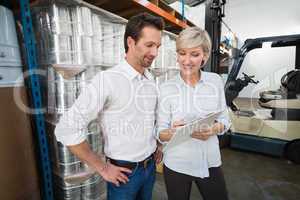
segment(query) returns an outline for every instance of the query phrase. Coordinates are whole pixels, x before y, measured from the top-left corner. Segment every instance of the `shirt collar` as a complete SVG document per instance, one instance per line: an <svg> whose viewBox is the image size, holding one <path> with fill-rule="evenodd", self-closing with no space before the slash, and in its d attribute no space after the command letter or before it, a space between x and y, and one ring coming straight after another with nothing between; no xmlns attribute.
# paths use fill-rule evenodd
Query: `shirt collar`
<svg viewBox="0 0 300 200"><path fill-rule="evenodd" d="M146 69L144 72L144 74L141 74L132 67L126 60L125 58L120 64L121 67L128 76L129 76L130 80L133 80L134 78L143 79L144 77L149 80L154 80L154 79L150 71L148 70L150 69Z"/></svg>
<svg viewBox="0 0 300 200"><path fill-rule="evenodd" d="M201 70L201 75L200 79L197 84L201 83L205 83L207 80L206 72L202 71ZM176 78L178 80L179 80L180 83L184 85L188 85L186 83L182 78L179 72Z"/></svg>

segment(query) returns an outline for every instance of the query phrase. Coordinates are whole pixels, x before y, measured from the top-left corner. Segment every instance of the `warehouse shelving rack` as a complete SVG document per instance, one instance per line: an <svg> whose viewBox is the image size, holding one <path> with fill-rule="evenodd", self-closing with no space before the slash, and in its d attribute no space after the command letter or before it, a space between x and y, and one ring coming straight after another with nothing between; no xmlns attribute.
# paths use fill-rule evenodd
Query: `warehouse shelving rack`
<svg viewBox="0 0 300 200"><path fill-rule="evenodd" d="M196 26L192 22L186 19L178 12L171 7L162 0L104 0L73 0L83 4L86 2L94 6L98 7L121 17L128 19L132 16L138 13L143 12L148 12L161 17L165 19L166 25L166 31L172 32L176 34L186 27L191 26ZM31 6L38 4L43 0L29 0ZM15 1L10 2L14 8L18 7Z"/></svg>
<svg viewBox="0 0 300 200"><path fill-rule="evenodd" d="M19 3L20 3L21 19L23 31L25 47L26 51L26 59L28 68L29 76L29 83L31 91L32 101L34 112L35 129L37 134L39 153L39 155L42 179L42 196L43 200L53 200L53 192L51 167L48 144L47 139L45 125L45 121L44 116L42 112L42 103L41 88L38 74L34 73L38 70L35 42L30 10L30 5L28 0L20 0Z"/></svg>

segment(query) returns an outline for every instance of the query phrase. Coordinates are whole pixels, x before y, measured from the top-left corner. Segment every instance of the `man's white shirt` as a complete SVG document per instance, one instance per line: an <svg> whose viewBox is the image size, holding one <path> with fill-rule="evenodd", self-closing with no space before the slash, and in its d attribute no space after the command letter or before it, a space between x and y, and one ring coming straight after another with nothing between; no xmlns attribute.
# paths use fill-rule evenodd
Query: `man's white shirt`
<svg viewBox="0 0 300 200"><path fill-rule="evenodd" d="M155 112L157 101L157 89L153 78L150 72L146 69L143 75L138 72L125 60L111 69L97 73L83 91L73 105L61 118L55 129L56 139L65 145L75 145L85 141L87 134L87 126L90 121L98 117L104 139L104 152L107 157L114 159L135 162L142 161L153 153L156 149L155 124Z"/></svg>

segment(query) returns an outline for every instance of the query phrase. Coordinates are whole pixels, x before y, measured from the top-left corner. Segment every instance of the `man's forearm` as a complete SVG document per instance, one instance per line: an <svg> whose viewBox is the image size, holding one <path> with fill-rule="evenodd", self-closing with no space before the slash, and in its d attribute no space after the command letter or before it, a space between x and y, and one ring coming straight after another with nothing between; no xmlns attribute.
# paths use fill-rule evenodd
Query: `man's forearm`
<svg viewBox="0 0 300 200"><path fill-rule="evenodd" d="M110 163L106 163L104 160L104 156L102 155L98 155L92 151L87 141L85 141L77 145L68 146L71 152L81 160L87 164L95 170L103 177L105 181L111 182L119 186L120 183L127 183L129 180L126 174L127 173L131 173L131 170L123 167L119 167L114 165Z"/></svg>
<svg viewBox="0 0 300 200"><path fill-rule="evenodd" d="M160 131L159 136L160 141L165 142L169 141L172 137L174 133L175 132L171 129L167 129Z"/></svg>
<svg viewBox="0 0 300 200"><path fill-rule="evenodd" d="M105 160L104 162L104 157L103 155L99 155L92 151L87 141L85 141L81 143L76 145L68 146L68 147L72 153L76 156L82 161L95 170L99 173L101 173L104 169L106 165Z"/></svg>

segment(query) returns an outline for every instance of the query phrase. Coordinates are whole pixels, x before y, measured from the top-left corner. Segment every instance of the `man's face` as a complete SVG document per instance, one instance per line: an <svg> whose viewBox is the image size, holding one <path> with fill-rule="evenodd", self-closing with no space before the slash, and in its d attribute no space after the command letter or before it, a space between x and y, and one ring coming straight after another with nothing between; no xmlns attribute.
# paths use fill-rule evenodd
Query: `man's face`
<svg viewBox="0 0 300 200"><path fill-rule="evenodd" d="M128 40L129 52L132 53L136 63L140 65L145 68L146 68L150 67L153 61L156 57L158 53L158 48L160 47L161 43L161 38L162 32L153 27L144 27L142 30L140 38L136 42L131 38L129 36Z"/></svg>

